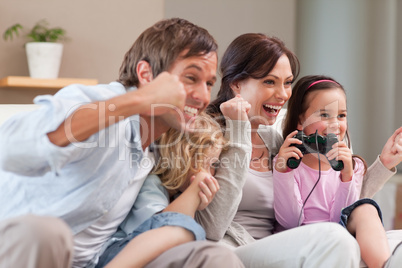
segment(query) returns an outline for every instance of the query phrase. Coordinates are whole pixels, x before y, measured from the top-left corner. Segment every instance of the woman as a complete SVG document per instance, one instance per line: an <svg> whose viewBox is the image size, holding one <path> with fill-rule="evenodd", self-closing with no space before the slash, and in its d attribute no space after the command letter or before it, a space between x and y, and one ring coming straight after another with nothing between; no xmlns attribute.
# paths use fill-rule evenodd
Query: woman
<svg viewBox="0 0 402 268"><path fill-rule="evenodd" d="M279 112L291 95L291 85L299 73L299 63L296 56L277 38L271 38L261 34L244 34L235 39L228 47L221 61L222 84L216 100L209 107L208 111L224 126L222 110L237 99L248 102L251 106L248 113L251 129L252 154L247 170L247 175L235 183L222 185L215 198L242 188L243 194L234 219L228 218L219 225L202 222L206 232L225 233L224 241L236 247L236 252L246 267L268 266L293 267L305 266L310 267L355 267L361 261L357 242L339 226L333 223L323 223L300 227L270 236L275 230L275 220L273 208L272 161L282 143L282 137L274 130L266 127L274 123ZM363 188L363 196L374 194L394 172L389 170L401 161L401 153L390 152L396 136L392 136L387 143L380 157L368 171ZM231 209L238 204L227 199L227 209ZM393 163L385 168L382 163ZM230 126L226 125L226 131L231 130ZM210 204L214 205L215 200Z"/></svg>

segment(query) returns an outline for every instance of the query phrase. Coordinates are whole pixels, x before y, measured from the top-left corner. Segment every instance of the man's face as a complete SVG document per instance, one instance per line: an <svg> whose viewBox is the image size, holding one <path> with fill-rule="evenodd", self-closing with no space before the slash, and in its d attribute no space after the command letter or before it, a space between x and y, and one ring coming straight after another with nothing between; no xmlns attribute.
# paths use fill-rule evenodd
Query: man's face
<svg viewBox="0 0 402 268"><path fill-rule="evenodd" d="M171 127L179 129L191 129L191 122L197 115L206 109L210 101L212 87L216 81L217 61L217 55L214 51L207 54L199 56L194 56L182 59L180 58L176 60L168 71L169 73L177 75L182 83L187 94L184 110L180 116L174 116L167 114L161 116L165 122Z"/></svg>

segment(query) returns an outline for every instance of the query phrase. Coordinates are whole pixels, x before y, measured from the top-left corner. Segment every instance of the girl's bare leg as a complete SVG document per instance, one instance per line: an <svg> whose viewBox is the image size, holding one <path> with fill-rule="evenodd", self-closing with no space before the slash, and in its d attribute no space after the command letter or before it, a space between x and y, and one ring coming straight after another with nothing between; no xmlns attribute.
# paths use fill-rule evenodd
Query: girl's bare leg
<svg viewBox="0 0 402 268"><path fill-rule="evenodd" d="M377 209L372 204L363 204L354 209L348 220L347 228L350 233L355 236L360 248L362 258L369 268L379 268L383 267L385 263L391 255L387 237L383 226L381 220L378 215Z"/></svg>

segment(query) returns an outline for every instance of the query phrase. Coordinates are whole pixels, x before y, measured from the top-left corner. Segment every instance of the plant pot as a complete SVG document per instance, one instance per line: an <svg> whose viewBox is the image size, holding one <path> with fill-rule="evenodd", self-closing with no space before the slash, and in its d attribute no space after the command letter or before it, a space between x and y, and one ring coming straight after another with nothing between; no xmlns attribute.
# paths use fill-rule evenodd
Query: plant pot
<svg viewBox="0 0 402 268"><path fill-rule="evenodd" d="M63 49L63 44L58 43L46 42L30 42L25 45L30 76L33 78L54 79L58 77L61 61Z"/></svg>

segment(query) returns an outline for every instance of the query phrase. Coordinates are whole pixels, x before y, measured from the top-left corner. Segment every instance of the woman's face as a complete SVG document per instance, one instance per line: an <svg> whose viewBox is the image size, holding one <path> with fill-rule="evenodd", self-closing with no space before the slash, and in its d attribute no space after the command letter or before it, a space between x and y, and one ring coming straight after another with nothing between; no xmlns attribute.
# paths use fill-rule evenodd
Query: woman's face
<svg viewBox="0 0 402 268"><path fill-rule="evenodd" d="M293 76L290 63L288 58L286 55L282 55L278 60L276 64L269 74L265 78L257 79L249 78L231 85L232 90L234 90L236 94L240 94L244 99L250 103L251 107L248 115L253 128L257 128L259 124L267 125L271 125L275 123L278 113L291 95L291 85L293 81Z"/></svg>

